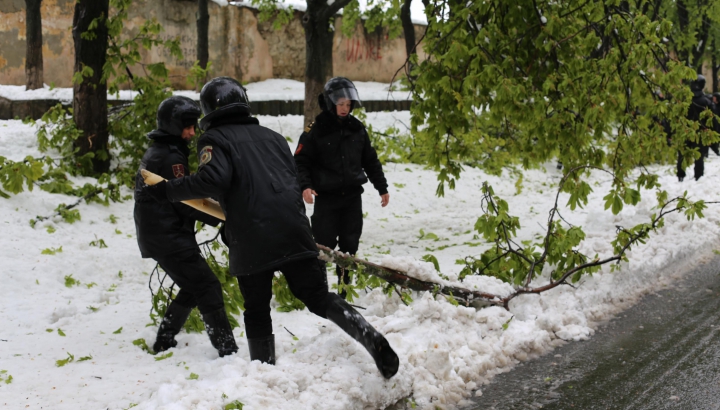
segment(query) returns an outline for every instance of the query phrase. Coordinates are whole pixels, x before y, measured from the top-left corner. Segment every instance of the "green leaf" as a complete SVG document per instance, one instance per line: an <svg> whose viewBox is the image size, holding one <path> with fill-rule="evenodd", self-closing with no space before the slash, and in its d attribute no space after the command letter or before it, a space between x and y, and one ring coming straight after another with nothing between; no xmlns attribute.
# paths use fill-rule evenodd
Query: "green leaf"
<svg viewBox="0 0 720 410"><path fill-rule="evenodd" d="M62 246L58 247L60 248L47 248L41 251L41 254L48 255L54 255L57 253L61 253L62 251ZM67 287L67 283L66 281L66 285Z"/></svg>
<svg viewBox="0 0 720 410"><path fill-rule="evenodd" d="M151 349L148 346L146 342L143 338L141 338L139 339L133 340L133 345L140 347L142 350L148 353L152 353Z"/></svg>
<svg viewBox="0 0 720 410"><path fill-rule="evenodd" d="M69 288L73 286L77 286L80 285L80 281L76 280L72 275L66 275L64 278L65 282L65 286Z"/></svg>
<svg viewBox="0 0 720 410"><path fill-rule="evenodd" d="M74 361L74 357L72 354L68 353L68 358L59 360L56 361L56 367L62 367L69 363Z"/></svg>
<svg viewBox="0 0 720 410"><path fill-rule="evenodd" d="M234 400L224 406L224 410L242 410L244 406L244 404L238 400Z"/></svg>
<svg viewBox="0 0 720 410"><path fill-rule="evenodd" d="M511 316L502 326L503 330L507 330L509 327L511 321L513 320L514 316Z"/></svg>
<svg viewBox="0 0 720 410"><path fill-rule="evenodd" d="M169 352L162 355L158 356L157 356L154 358L156 362L157 361L163 360L169 358L173 356L173 352Z"/></svg>
<svg viewBox="0 0 720 410"><path fill-rule="evenodd" d="M437 259L434 255L429 254L422 256L422 260L426 261L427 262L431 262L433 265L436 271L440 271L439 263Z"/></svg>

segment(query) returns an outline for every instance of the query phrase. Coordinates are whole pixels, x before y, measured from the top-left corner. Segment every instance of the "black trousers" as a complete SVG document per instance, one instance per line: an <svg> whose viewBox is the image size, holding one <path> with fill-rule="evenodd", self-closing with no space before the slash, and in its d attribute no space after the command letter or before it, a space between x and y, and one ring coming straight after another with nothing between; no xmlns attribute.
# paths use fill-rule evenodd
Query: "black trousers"
<svg viewBox="0 0 720 410"><path fill-rule="evenodd" d="M709 147L707 146L699 146L694 143L687 144L692 148L699 148L700 154L699 158L695 160L694 165L694 177L696 180L704 175L704 158L708 157ZM684 178L686 175L683 165L683 158L681 153L679 151L678 155L677 168L677 176L680 178Z"/></svg>
<svg viewBox="0 0 720 410"><path fill-rule="evenodd" d="M346 195L338 194L321 194L315 198L314 212L311 218L313 235L317 243L332 249L339 245L339 251L353 255L357 253L363 225L362 204L361 192Z"/></svg>
<svg viewBox="0 0 720 410"><path fill-rule="evenodd" d="M238 280L241 292L245 300L243 316L248 339L261 338L273 335L270 303L272 295L272 283L274 275L273 270L250 275L239 276ZM278 269L285 277L292 293L305 304L311 312L326 319L326 312L330 301L326 276L322 271L317 259L311 258L286 263Z"/></svg>
<svg viewBox="0 0 720 410"><path fill-rule="evenodd" d="M200 253L199 249L195 248L160 257L154 258L180 288L179 292L173 302L189 308L197 307L202 314L210 313L224 307L221 284Z"/></svg>

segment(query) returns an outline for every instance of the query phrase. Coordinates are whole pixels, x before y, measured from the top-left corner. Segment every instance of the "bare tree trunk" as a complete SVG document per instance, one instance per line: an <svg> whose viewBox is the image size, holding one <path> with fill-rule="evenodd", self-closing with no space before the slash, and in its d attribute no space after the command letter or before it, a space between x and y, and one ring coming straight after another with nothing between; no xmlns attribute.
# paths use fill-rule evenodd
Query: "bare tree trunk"
<svg viewBox="0 0 720 410"><path fill-rule="evenodd" d="M715 38L713 38L712 45L711 61L712 83L712 92L714 93L718 92L719 88L718 79L718 73L720 69L717 59L717 52L714 50L717 50L717 42Z"/></svg>
<svg viewBox="0 0 720 410"><path fill-rule="evenodd" d="M678 21L681 31L687 31L689 24L689 20L690 18L687 9L686 2L683 0L679 0L676 2ZM683 49L678 48L676 44L675 49L675 53L680 61L687 65L691 64L690 63L690 53Z"/></svg>
<svg viewBox="0 0 720 410"><path fill-rule="evenodd" d="M208 37L209 23L208 0L198 0L197 29L197 33L198 37L197 42L197 59L199 62L200 67L206 70L209 58L209 42Z"/></svg>
<svg viewBox="0 0 720 410"><path fill-rule="evenodd" d="M83 172L96 174L106 172L109 168L109 155L107 151L108 135L107 83L102 78L108 43L108 31L105 22L101 21L94 30L94 38L83 38L82 34L87 32L92 21L97 18L108 18L109 0L76 0L72 31L75 49L75 60L74 71L78 73L91 68L92 74L83 78L82 82L73 86L73 112L76 125L83 133L82 137L75 141L75 147L78 148L77 156L81 156L91 152L95 153L92 163L92 169L84 169Z"/></svg>
<svg viewBox="0 0 720 410"><path fill-rule="evenodd" d="M25 64L26 82L26 89L29 90L42 88L44 79L42 45L43 45L42 32L41 4L43 0L25 0L26 6L26 60Z"/></svg>
<svg viewBox="0 0 720 410"><path fill-rule="evenodd" d="M325 82L333 76L333 64L332 51L334 31L330 24L330 19L343 7L348 4L351 0L335 0L330 6L326 0L307 0L307 10L302 19L302 24L304 28L306 41L305 97L304 106L304 120L306 125L310 123L319 112L318 95L322 93Z"/></svg>
<svg viewBox="0 0 720 410"><path fill-rule="evenodd" d="M406 51L408 58L413 54L416 54L416 42L414 26L412 22L411 14L410 10L412 0L404 0L401 10L400 16L402 24L405 39L405 43Z"/></svg>

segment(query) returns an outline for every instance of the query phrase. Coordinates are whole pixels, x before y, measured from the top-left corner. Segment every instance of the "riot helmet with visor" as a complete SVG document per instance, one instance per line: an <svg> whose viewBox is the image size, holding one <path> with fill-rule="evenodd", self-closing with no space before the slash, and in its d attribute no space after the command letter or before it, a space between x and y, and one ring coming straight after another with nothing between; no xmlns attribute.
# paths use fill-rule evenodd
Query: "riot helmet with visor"
<svg viewBox="0 0 720 410"><path fill-rule="evenodd" d="M324 104L321 104L321 107L326 110L333 113L335 112L335 107L342 98L352 101L351 110L362 105L358 92L352 81L344 77L333 77L324 85L323 96Z"/></svg>

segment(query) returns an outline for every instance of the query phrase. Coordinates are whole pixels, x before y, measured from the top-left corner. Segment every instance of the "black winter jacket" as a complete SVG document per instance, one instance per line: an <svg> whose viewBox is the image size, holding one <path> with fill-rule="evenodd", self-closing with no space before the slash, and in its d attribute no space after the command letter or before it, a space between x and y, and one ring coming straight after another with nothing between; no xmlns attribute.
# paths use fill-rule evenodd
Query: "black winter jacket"
<svg viewBox="0 0 720 410"><path fill-rule="evenodd" d="M220 220L181 203L172 203L168 201L158 202L142 190L144 183L139 171L137 171L134 196L135 197L134 216L138 244L143 258L159 257L192 248L198 248L194 231L194 224L196 220L215 226L219 224ZM188 175L188 159L189 150L186 142L177 136L172 136L162 131L155 130L147 135L152 142L142 159L140 169L146 169L169 180Z"/></svg>
<svg viewBox="0 0 720 410"><path fill-rule="evenodd" d="M230 270L233 275L247 275L275 269L289 261L318 257L318 253L302 201L292 154L285 138L270 129L260 126L257 119L249 117L249 113L241 107L227 106L213 112L213 120L198 141L198 155L200 167L195 175L168 181L167 196L172 201L196 198L213 197L219 201L226 216L225 233L229 244Z"/></svg>
<svg viewBox="0 0 720 410"><path fill-rule="evenodd" d="M387 183L375 149L371 146L369 138L364 126L360 121L351 115L342 121L326 110L317 116L312 128L301 135L295 155L301 190L312 188L319 194L326 193L336 193L356 188L361 191L361 186L367 182L369 178L376 190L382 195L387 193Z"/></svg>
<svg viewBox="0 0 720 410"><path fill-rule="evenodd" d="M711 98L699 92L694 95L691 103L688 109L687 119L701 122L701 128L703 129L710 128L706 126L705 120L701 120L701 116L702 112L708 109L715 112L715 105L712 101Z"/></svg>

